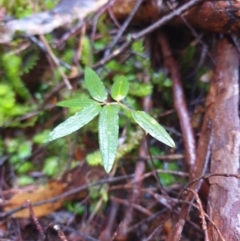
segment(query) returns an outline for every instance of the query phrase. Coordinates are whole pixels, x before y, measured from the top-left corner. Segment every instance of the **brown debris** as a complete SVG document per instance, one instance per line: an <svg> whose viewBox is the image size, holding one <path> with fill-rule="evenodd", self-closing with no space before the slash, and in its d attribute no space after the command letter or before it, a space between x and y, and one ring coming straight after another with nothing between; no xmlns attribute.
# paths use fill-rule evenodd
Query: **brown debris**
<svg viewBox="0 0 240 241"><path fill-rule="evenodd" d="M45 216L57 210L62 207L65 201L70 200L83 199L87 195L86 191L77 192L76 194L69 195L64 198L56 198L56 201L45 202L42 204L34 206L34 204L42 201L54 198L65 192L67 192L85 184L90 180L98 180L103 173L103 168L99 167L90 167L85 164L75 168L63 175L62 180L50 180L47 185L40 186L36 187L31 191L26 192L19 190L19 193L14 194L6 203L4 206L4 211L8 212L24 205L28 199L33 205L34 213L36 217L40 217ZM25 208L25 209L18 211L12 213L15 218L29 218L29 210Z"/></svg>

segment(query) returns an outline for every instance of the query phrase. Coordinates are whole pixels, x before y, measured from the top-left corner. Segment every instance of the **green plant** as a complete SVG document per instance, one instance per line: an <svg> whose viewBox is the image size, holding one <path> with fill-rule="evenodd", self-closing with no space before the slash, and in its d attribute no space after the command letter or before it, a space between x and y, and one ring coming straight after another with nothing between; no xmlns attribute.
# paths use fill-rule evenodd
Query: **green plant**
<svg viewBox="0 0 240 241"><path fill-rule="evenodd" d="M67 201L64 204L64 205L67 209L68 211L73 213L77 215L82 215L84 212L84 206L79 203Z"/></svg>
<svg viewBox="0 0 240 241"><path fill-rule="evenodd" d="M117 150L119 126L118 121L120 108L123 108L126 112L130 112L131 116L135 122L153 137L167 145L173 147L175 146L174 142L164 128L154 119L144 111L136 111L128 107L121 102L128 94L129 86L127 78L123 76L118 76L111 88L111 97L116 101L112 102L107 102L108 94L103 83L95 72L86 66L85 71L85 83L90 95L93 99L88 98L78 99L72 99L64 101L58 103L58 106L67 107L79 107L83 108L58 126L51 132L50 132L45 142L48 142L70 134L78 130L88 123L98 115L100 115L98 124L99 142L100 149L103 161L103 165L107 173L110 172L114 162Z"/></svg>

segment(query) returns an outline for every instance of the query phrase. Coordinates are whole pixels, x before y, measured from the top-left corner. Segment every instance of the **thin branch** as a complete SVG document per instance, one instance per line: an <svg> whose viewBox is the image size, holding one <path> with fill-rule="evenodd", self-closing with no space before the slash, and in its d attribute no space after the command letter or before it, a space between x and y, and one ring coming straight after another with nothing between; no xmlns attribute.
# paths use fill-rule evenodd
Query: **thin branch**
<svg viewBox="0 0 240 241"><path fill-rule="evenodd" d="M206 180L212 177L220 177L218 176L225 177L233 177L239 179L240 179L240 174L224 173L212 173L214 174L210 174L204 175L195 179L194 179L186 185L180 194L181 197L181 193L182 193L188 188L194 184L202 180Z"/></svg>
<svg viewBox="0 0 240 241"><path fill-rule="evenodd" d="M40 35L40 37L49 55L52 59L57 67L59 72L61 75L67 88L70 90L72 89L72 87L67 77L61 68L59 64L58 60L55 55L52 51L48 43L43 35Z"/></svg>
<svg viewBox="0 0 240 241"><path fill-rule="evenodd" d="M92 66L93 70L103 66L108 62L116 57L126 50L133 42L143 37L157 29L162 26L176 17L189 9L195 5L200 3L203 0L192 0L175 10L175 12L172 12L163 17L159 20L150 26L146 28L138 33L132 36L132 38L125 43L116 50L115 50L108 56L104 58ZM49 99L56 93L63 89L65 85L62 83L57 86L53 88L51 92L45 97L44 103L48 102ZM83 73L80 73L79 75L75 77L72 81L78 81L79 79L83 77Z"/></svg>
<svg viewBox="0 0 240 241"><path fill-rule="evenodd" d="M59 238L63 241L68 241L65 235L61 229L59 225L55 225L54 224L53 229L57 231Z"/></svg>
<svg viewBox="0 0 240 241"><path fill-rule="evenodd" d="M192 171L195 165L196 155L196 145L193 131L188 113L187 106L182 85L182 83L179 69L175 60L172 55L172 53L169 44L165 35L162 31L159 34L159 42L161 46L163 56L165 65L168 70L169 70L170 74L173 84L173 88L174 104L177 115L179 119L185 147L186 163L188 167L188 170L190 174L190 180L192 175Z"/></svg>
<svg viewBox="0 0 240 241"><path fill-rule="evenodd" d="M107 47L105 51L104 56L108 56L110 52L117 43L118 41L121 37L126 29L129 25L133 18L137 12L139 8L142 3L143 0L137 0L137 1L133 9L128 17L125 21L123 25L122 25L120 30L119 30L117 34L114 38L112 42Z"/></svg>
<svg viewBox="0 0 240 241"><path fill-rule="evenodd" d="M123 219L121 223L122 223L119 229L118 235L122 238L121 239L125 237L126 238L127 233L126 231L132 222L133 218L133 208L136 208L142 212L143 212L143 208L141 208L139 204L141 193L140 191L142 186L142 180L141 178L145 170L145 164L143 161L139 161L136 166L135 168L134 177L132 181L133 188L131 193L130 200L128 206L129 207L125 210L125 214Z"/></svg>
<svg viewBox="0 0 240 241"><path fill-rule="evenodd" d="M81 28L80 39L79 37L78 47L74 58L74 62L77 67L80 59L81 59L83 46L83 42L86 30L86 24L84 23Z"/></svg>
<svg viewBox="0 0 240 241"><path fill-rule="evenodd" d="M27 205L27 206L29 210L30 216L32 219L37 229L42 237L46 236L44 235L44 231L39 222L36 216L35 216L33 208L30 200L28 200L26 201Z"/></svg>
<svg viewBox="0 0 240 241"><path fill-rule="evenodd" d="M202 220L202 228L204 231L205 237L205 241L209 241L209 239L207 229L207 225L205 216L205 212L204 212L202 204L200 200L199 196L195 190L188 188L187 190L192 193L193 193L193 194L195 197L198 207L200 213L200 217Z"/></svg>
<svg viewBox="0 0 240 241"><path fill-rule="evenodd" d="M133 203L126 200L121 199L116 197L110 197L111 200L118 203L125 205L127 208L131 207L135 209L148 216L152 216L154 214L145 208L138 204ZM127 230L126 228L124 233L126 233L126 229Z"/></svg>
<svg viewBox="0 0 240 241"><path fill-rule="evenodd" d="M201 47L206 48L206 45L196 31L188 21L183 15L179 15L179 16L187 27L189 28L193 36L196 38L197 42L198 42L203 46ZM215 64L214 58L213 57L209 51L207 51L207 53L212 62ZM175 9L171 4L171 3L167 1L167 4L172 11L175 11Z"/></svg>

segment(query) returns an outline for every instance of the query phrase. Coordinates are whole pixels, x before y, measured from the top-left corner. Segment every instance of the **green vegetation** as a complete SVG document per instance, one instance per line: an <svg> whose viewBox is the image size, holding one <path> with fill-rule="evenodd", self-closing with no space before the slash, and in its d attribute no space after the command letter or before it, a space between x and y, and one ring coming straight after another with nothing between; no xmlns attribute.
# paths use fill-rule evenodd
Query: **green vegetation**
<svg viewBox="0 0 240 241"><path fill-rule="evenodd" d="M96 116L100 114L98 126L99 140L99 144L104 167L107 173L111 171L116 155L119 131L118 116L120 107L131 113L134 121L142 127L145 131L158 140L172 147L176 147L170 136L160 124L146 113L142 111L137 111L130 109L120 101L124 99L128 93L129 85L128 80L123 76L118 76L111 88L111 97L117 102L107 102L107 91L105 88L103 83L95 72L86 66L85 71L85 83L90 95L95 101L88 99L82 100L71 99L60 103L61 106L70 107L75 107L79 106L83 109L76 113L58 126L51 132L45 142L51 141L70 134L78 130L92 120Z"/></svg>
<svg viewBox="0 0 240 241"><path fill-rule="evenodd" d="M171 92L172 81L164 75L163 71L152 70L150 58L146 55L143 38L133 43L127 54L111 60L101 69L97 69L97 75L92 71L87 71L84 81L79 80L72 91L64 89L45 102L47 96L53 88L61 84L63 80L58 68L48 59L43 59L47 54L42 52L37 46L25 39L17 38L12 41L11 46L0 46L0 80L0 126L6 130L0 144L1 155L7 155L18 179L22 178L22 184L34 181L29 175L35 171L40 172L49 177L59 177L67 167L71 168L77 165L79 160L74 154L74 144L88 148L85 143L86 136L90 135L96 146L87 149L83 159L92 165L103 164L107 171L111 170L114 160L121 160L127 153L137 157L136 150L145 134L141 128L154 137L173 147L173 143L163 128L158 127L159 134L156 129L145 125L149 122L153 127L158 121L159 114L173 107ZM74 70L81 74L86 66L91 66L101 59L105 48L113 38L110 30L115 27L104 13L99 19L96 28L96 34L101 37L97 37L93 40L88 32L82 39L82 45L81 58L76 62L76 55L79 38L69 38L64 44L64 48L55 48L53 44L56 40L54 34L46 34L46 39L49 43L56 58L65 62L60 67L66 76L74 76ZM30 0L9 1L1 0L7 12L18 18L30 15L36 12L53 8L57 1L46 1L35 3ZM137 111L142 109L141 99L150 95L154 101L151 117L143 112ZM195 46L190 46L183 63L183 68L187 68L188 63L192 62L196 52ZM106 126L100 126L103 122L111 127L113 139L107 140L113 144L110 148L107 143L103 144L101 140L105 140ZM50 136L54 135L55 142L43 145L43 140ZM33 153L41 148L45 150L40 158ZM169 126L175 124L174 119L170 118L163 124ZM112 122L106 122L109 118L116 123L111 126ZM65 138L55 139L70 134L74 134ZM203 66L201 75L206 73ZM122 166L124 162L115 162ZM112 150L107 154L103 151ZM91 87L100 84L95 89ZM206 85L199 87L206 89ZM158 99L154 98L157 92ZM53 132L49 132L56 126ZM134 160L128 164L134 164ZM116 141L119 139L120 146ZM80 118L84 122L79 122ZM51 172L49 167L53 167ZM99 114L100 118L96 118ZM63 127L60 123L64 123Z"/></svg>

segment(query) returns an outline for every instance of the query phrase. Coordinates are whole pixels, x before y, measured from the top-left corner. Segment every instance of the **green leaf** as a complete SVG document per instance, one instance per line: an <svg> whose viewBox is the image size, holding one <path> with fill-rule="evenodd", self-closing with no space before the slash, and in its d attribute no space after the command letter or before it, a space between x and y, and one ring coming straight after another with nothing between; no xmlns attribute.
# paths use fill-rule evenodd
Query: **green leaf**
<svg viewBox="0 0 240 241"><path fill-rule="evenodd" d="M117 76L117 77L113 85L112 86L111 91L111 95L114 100L119 101L123 99L124 99L128 92L129 88L129 83L126 77L124 76Z"/></svg>
<svg viewBox="0 0 240 241"><path fill-rule="evenodd" d="M18 150L18 154L19 158L23 159L26 158L31 155L32 149L32 143L29 141L25 141L20 143L19 142Z"/></svg>
<svg viewBox="0 0 240 241"><path fill-rule="evenodd" d="M91 104L97 103L95 101L89 98L79 98L77 99L71 99L63 101L57 103L57 106L66 107L79 107L83 108Z"/></svg>
<svg viewBox="0 0 240 241"><path fill-rule="evenodd" d="M56 157L49 157L45 160L43 169L43 173L48 176L50 176L50 177L55 175L58 170L59 164L59 158L55 156Z"/></svg>
<svg viewBox="0 0 240 241"><path fill-rule="evenodd" d="M92 49L91 40L87 37L85 36L83 39L82 54L81 59L81 63L83 63L86 67L86 65L88 66L93 64L94 63L93 59L94 55Z"/></svg>
<svg viewBox="0 0 240 241"><path fill-rule="evenodd" d="M35 183L37 181L33 180L35 179L33 178L28 175L20 175L22 176L18 177L17 182L18 180L18 185L20 186L24 186Z"/></svg>
<svg viewBox="0 0 240 241"><path fill-rule="evenodd" d="M153 85L148 83L139 83L135 82L130 84L129 93L130 94L137 97L142 97L150 95L152 93Z"/></svg>
<svg viewBox="0 0 240 241"><path fill-rule="evenodd" d="M174 142L170 136L162 126L153 118L145 112L143 111L132 111L132 116L135 121L148 133L153 137L163 143L171 147L175 147L175 143Z"/></svg>
<svg viewBox="0 0 240 241"><path fill-rule="evenodd" d="M99 150L94 152L93 152L87 155L86 158L87 163L91 166L102 165L103 165L102 156L100 151Z"/></svg>
<svg viewBox="0 0 240 241"><path fill-rule="evenodd" d="M88 67L86 67L84 72L85 78L85 83L87 88L89 92L92 97L93 98L98 101L103 102L107 99L107 92L103 84L103 83L98 76L95 71L94 71Z"/></svg>
<svg viewBox="0 0 240 241"><path fill-rule="evenodd" d="M29 161L27 162L25 162L20 166L19 167L17 170L17 171L19 174L23 174L28 172L34 170L35 167L33 163Z"/></svg>
<svg viewBox="0 0 240 241"><path fill-rule="evenodd" d="M141 38L141 40L139 40L133 43L131 49L132 47L132 51L139 53L144 53L145 49L144 46L144 42Z"/></svg>
<svg viewBox="0 0 240 241"><path fill-rule="evenodd" d="M54 129L54 130L50 132L47 138L44 142L48 142L70 134L76 131L89 122L97 115L98 115L101 109L101 106L97 104L89 104L91 105L84 107L81 111L74 113L76 114L72 116L62 123L55 128Z"/></svg>
<svg viewBox="0 0 240 241"><path fill-rule="evenodd" d="M118 141L118 134L119 128L118 121L119 117L118 114L119 110L119 106L115 105L107 105L102 108L102 109L100 113L99 124L99 140L100 150L102 155L103 161L103 165L107 173L109 173L113 165L116 153Z"/></svg>

